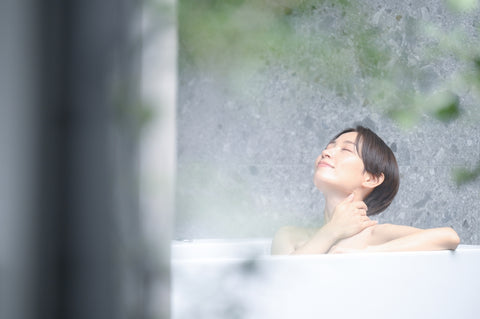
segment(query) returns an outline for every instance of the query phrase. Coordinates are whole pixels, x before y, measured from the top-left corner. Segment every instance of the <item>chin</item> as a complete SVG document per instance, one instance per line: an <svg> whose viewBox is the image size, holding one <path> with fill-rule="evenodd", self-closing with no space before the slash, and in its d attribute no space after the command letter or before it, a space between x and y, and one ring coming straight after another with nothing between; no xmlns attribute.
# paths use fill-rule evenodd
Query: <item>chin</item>
<svg viewBox="0 0 480 319"><path fill-rule="evenodd" d="M314 178L314 184L318 190L322 192L322 193L333 189L338 187L338 185L336 185L330 181L327 181L323 179L318 178Z"/></svg>

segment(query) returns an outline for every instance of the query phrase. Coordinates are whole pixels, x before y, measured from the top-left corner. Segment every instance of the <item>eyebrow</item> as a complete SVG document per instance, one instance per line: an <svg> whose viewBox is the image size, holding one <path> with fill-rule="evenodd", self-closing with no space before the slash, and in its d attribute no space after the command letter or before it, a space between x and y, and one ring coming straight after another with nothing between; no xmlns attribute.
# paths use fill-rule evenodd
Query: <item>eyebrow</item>
<svg viewBox="0 0 480 319"><path fill-rule="evenodd" d="M349 140L344 141L341 143L345 144L350 144L355 146L356 147L357 147L357 143L354 142ZM335 144L335 145L337 144L336 140L331 140L327 145L331 144Z"/></svg>
<svg viewBox="0 0 480 319"><path fill-rule="evenodd" d="M357 146L358 145L354 142L347 140L342 143L347 144L351 144L355 146L356 148Z"/></svg>
<svg viewBox="0 0 480 319"><path fill-rule="evenodd" d="M354 142L349 140L348 140L341 142L344 144L349 144L354 146L355 150L356 153L359 154L359 151L357 143ZM335 144L337 144L336 140L331 140L327 145L327 146L331 144L337 145Z"/></svg>

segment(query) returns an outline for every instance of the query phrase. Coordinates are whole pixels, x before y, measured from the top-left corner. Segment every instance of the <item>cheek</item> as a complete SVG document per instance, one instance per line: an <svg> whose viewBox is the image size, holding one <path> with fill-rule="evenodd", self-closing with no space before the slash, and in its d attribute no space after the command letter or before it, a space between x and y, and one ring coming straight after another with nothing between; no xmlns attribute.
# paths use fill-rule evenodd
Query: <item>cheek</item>
<svg viewBox="0 0 480 319"><path fill-rule="evenodd" d="M342 165L339 165L337 171L339 175L347 179L359 180L363 178L364 172L364 166L362 161L361 163L361 160L354 158L356 159L349 159L343 162L342 161Z"/></svg>
<svg viewBox="0 0 480 319"><path fill-rule="evenodd" d="M358 163L350 163L349 165L345 165L344 169L342 169L342 172L347 174L351 176L354 176L363 175L363 165L359 165Z"/></svg>

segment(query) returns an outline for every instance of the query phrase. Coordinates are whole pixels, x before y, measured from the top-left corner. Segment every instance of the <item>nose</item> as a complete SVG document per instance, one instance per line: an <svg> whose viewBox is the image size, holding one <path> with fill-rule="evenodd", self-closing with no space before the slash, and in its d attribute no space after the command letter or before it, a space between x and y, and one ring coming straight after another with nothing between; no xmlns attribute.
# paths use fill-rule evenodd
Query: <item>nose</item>
<svg viewBox="0 0 480 319"><path fill-rule="evenodd" d="M332 148L325 148L321 153L321 157L324 158L326 157L331 158L332 156Z"/></svg>

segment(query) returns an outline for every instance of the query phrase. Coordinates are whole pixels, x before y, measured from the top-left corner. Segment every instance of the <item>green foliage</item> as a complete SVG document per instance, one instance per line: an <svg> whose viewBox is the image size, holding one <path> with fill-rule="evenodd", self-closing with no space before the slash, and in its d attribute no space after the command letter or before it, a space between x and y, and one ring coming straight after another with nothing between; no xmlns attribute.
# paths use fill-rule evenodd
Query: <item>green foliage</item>
<svg viewBox="0 0 480 319"><path fill-rule="evenodd" d="M471 170L464 168L455 169L453 173L454 179L458 186L474 180L480 176L480 163L478 163L476 168L475 168Z"/></svg>
<svg viewBox="0 0 480 319"><path fill-rule="evenodd" d="M459 12L470 11L476 9L478 6L478 0L446 0L446 2L450 7L452 9Z"/></svg>
<svg viewBox="0 0 480 319"><path fill-rule="evenodd" d="M229 81L239 94L249 90L244 90L252 74L261 74L266 67L279 68L297 76L298 80L324 87L343 97L363 99L363 104L386 113L402 127L409 128L419 123L425 114L443 122L451 122L461 117L466 107L476 107L479 111L472 114L480 114L480 104L462 105L464 94L476 95L475 99L480 99L480 37L469 35L464 25L450 30L397 14L383 15L385 26L379 27L378 18L374 14L379 8L369 8L365 3L343 0L179 0L179 68L191 67L217 76L225 81ZM477 6L477 0L445 0L453 9L467 15ZM429 71L430 66L452 64L458 66L450 75L440 75ZM315 21L313 27L304 27L303 21L310 18Z"/></svg>
<svg viewBox="0 0 480 319"><path fill-rule="evenodd" d="M459 104L459 99L457 95L451 94L444 102L442 106L434 113L436 117L437 118L442 121L450 121L456 119L460 115Z"/></svg>

